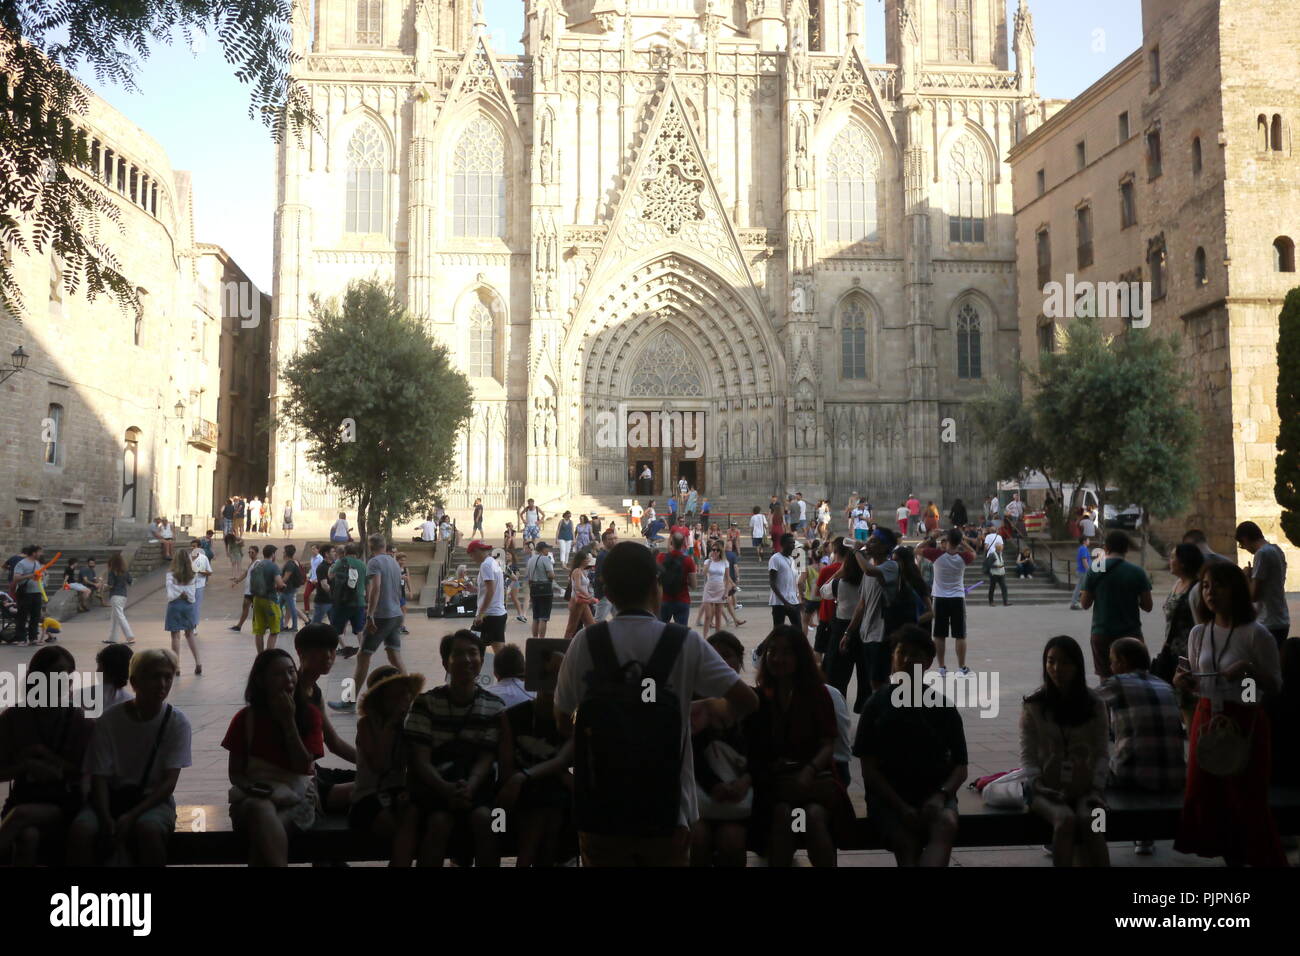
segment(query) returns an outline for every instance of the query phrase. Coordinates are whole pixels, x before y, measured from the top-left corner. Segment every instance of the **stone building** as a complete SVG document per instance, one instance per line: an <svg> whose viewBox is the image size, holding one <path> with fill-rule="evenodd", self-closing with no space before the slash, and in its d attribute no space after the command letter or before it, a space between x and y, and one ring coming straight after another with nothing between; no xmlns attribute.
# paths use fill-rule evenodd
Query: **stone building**
<svg viewBox="0 0 1300 956"><path fill-rule="evenodd" d="M1197 454L1201 482L1188 512L1157 527L1166 540L1177 540L1188 526L1204 527L1216 551L1234 553L1233 530L1241 520L1255 520L1271 540L1282 540L1274 485L1278 313L1288 290L1300 284L1295 273L1295 242L1300 232L1300 165L1293 128L1300 118L1295 66L1300 60L1300 29L1286 0L1226 4L1210 0L1143 0L1144 45L1012 149L1009 159L1013 172L1017 242L1020 337L1027 365L1056 344L1056 322L1045 317L1043 287L1048 282L1150 282L1153 302L1149 317L1152 330L1177 337L1184 354L1188 392L1195 397L1203 439ZM1099 301L1103 326L1112 334L1123 333L1127 319ZM1289 549L1291 586L1300 585L1300 552Z"/></svg>
<svg viewBox="0 0 1300 956"><path fill-rule="evenodd" d="M24 297L25 315L0 314L0 355L7 357L20 343L31 357L28 367L0 386L0 544L8 553L25 543L40 542L49 550L144 538L152 516L164 515L181 527L206 528L219 467L218 442L225 424L217 399L222 390L220 269L212 266L225 253L194 244L189 173L173 170L161 145L102 100L90 94L88 112L77 121L89 152L89 167L69 174L99 179L121 214L121 229L103 222L99 232L138 294L138 310L101 295L93 301L67 290L62 262L50 253L37 256L6 248ZM260 363L266 368L268 329L263 329ZM265 462L265 449L249 447L251 454Z"/></svg>
<svg viewBox="0 0 1300 956"><path fill-rule="evenodd" d="M319 135L285 142L279 157L275 290L277 362L295 353L310 332L310 294L336 295L352 277L387 278L472 378L476 408L459 445L460 476L449 503L517 506L523 494L575 506L586 496L610 505L625 494L628 471L652 465L655 493L683 473L715 500L749 503L782 488L841 499L856 489L876 499L982 497L991 479L964 412L966 400L1014 371L1017 353L1011 177L1002 157L1042 115L1035 92L1032 19L1022 2L1011 38L1002 0L885 0L886 65L864 62L861 0L527 0L523 57L499 55L470 1L302 0L295 9L296 69L321 120ZM286 434L273 448L273 495L323 517L338 501ZM637 447L620 426L637 413L665 413L704 437L697 457L680 447Z"/></svg>

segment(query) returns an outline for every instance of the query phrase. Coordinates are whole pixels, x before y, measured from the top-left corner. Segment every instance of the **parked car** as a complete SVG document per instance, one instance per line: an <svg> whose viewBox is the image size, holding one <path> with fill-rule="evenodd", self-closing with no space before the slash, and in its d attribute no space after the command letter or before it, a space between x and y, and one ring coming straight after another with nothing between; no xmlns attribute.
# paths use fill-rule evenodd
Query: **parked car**
<svg viewBox="0 0 1300 956"><path fill-rule="evenodd" d="M1105 516L1104 527L1135 531L1142 527L1142 509L1135 504L1130 504L1122 510L1117 510L1114 505L1109 504L1105 505Z"/></svg>

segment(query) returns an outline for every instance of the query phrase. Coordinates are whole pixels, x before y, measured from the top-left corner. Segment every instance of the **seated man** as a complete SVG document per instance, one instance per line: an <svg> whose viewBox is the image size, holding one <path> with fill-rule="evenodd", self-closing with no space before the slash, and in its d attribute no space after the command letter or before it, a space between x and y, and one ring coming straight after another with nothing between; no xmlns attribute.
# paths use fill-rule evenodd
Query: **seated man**
<svg viewBox="0 0 1300 956"><path fill-rule="evenodd" d="M1171 793L1181 792L1185 785L1184 736L1177 694L1171 685L1149 672L1150 655L1142 641L1131 637L1118 639L1110 645L1109 656L1113 676L1102 683L1098 692L1108 705L1112 743L1108 786L1116 789ZM1154 853L1153 840L1136 841L1135 851L1139 856Z"/></svg>
<svg viewBox="0 0 1300 956"><path fill-rule="evenodd" d="M357 758L355 745L343 738L333 726L318 681L329 674L334 663L339 643L338 634L330 624L322 622L301 627L295 634L294 643L299 661L297 690L302 697L321 711L324 741L328 751L355 766ZM356 770L321 766L318 762L313 768L321 807L326 813L344 813L349 809Z"/></svg>
<svg viewBox="0 0 1300 956"><path fill-rule="evenodd" d="M876 823L878 833L890 843L899 866L947 866L958 827L957 792L967 776L967 751L961 717L948 699L938 706L914 706L915 684L930 667L935 655L935 644L925 631L916 625L904 625L893 635L892 682L874 693L865 705L852 752L860 759L868 807L868 818Z"/></svg>
<svg viewBox="0 0 1300 956"><path fill-rule="evenodd" d="M499 866L500 858L495 839L491 810L496 793L494 763L506 764L510 760L509 733L505 718L505 703L476 682L483 665L482 644L472 631L460 630L442 637L439 651L449 682L418 695L406 718L403 733L408 747L411 796L423 815L419 865L442 866L455 828L468 826L472 835L475 861L480 866Z"/></svg>

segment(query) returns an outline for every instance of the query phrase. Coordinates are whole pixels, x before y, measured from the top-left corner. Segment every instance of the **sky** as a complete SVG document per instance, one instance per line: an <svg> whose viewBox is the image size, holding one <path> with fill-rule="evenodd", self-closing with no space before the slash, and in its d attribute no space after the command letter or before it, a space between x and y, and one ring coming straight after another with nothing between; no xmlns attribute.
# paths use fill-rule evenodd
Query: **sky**
<svg viewBox="0 0 1300 956"><path fill-rule="evenodd" d="M248 116L249 90L235 78L214 37L199 38L191 49L179 36L173 45L157 45L137 71L137 93L97 82L92 75L82 77L95 91L162 145L175 169L193 173L196 240L221 245L265 292L271 291L274 202L274 145L264 124ZM1034 19L1039 95L1050 98L1073 98L1141 45L1141 0L1029 0ZM521 53L524 0L484 0L493 48L505 54ZM878 1L864 5L866 52L870 62L884 63L883 5ZM1009 2L1009 19L1016 6Z"/></svg>

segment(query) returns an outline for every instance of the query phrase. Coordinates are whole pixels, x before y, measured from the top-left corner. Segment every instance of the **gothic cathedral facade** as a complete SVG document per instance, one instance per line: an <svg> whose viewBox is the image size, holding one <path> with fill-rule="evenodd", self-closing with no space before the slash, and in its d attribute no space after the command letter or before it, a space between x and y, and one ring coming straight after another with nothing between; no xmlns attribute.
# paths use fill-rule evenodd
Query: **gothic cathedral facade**
<svg viewBox="0 0 1300 956"><path fill-rule="evenodd" d="M1004 0L884 0L886 65L865 62L862 0L526 0L523 56L501 55L488 36L478 0L299 0L294 19L295 70L321 122L315 136L280 148L274 301L277 359L292 355L310 335L310 297L337 295L349 279L377 275L392 282L472 380L475 415L457 442L461 476L447 496L450 506L516 507L524 494L544 503L623 497L631 471L651 465L655 493L683 473L712 498L740 506L785 489L837 501L856 490L889 507L909 492L941 502L990 493L987 459L964 409L996 379L1015 380L1018 354L1014 231L1007 150L1038 123L1032 20L1022 1L1009 32ZM283 433L272 440L272 498L321 515L338 506L297 445ZM655 411L665 423L648 446L621 425Z"/></svg>

